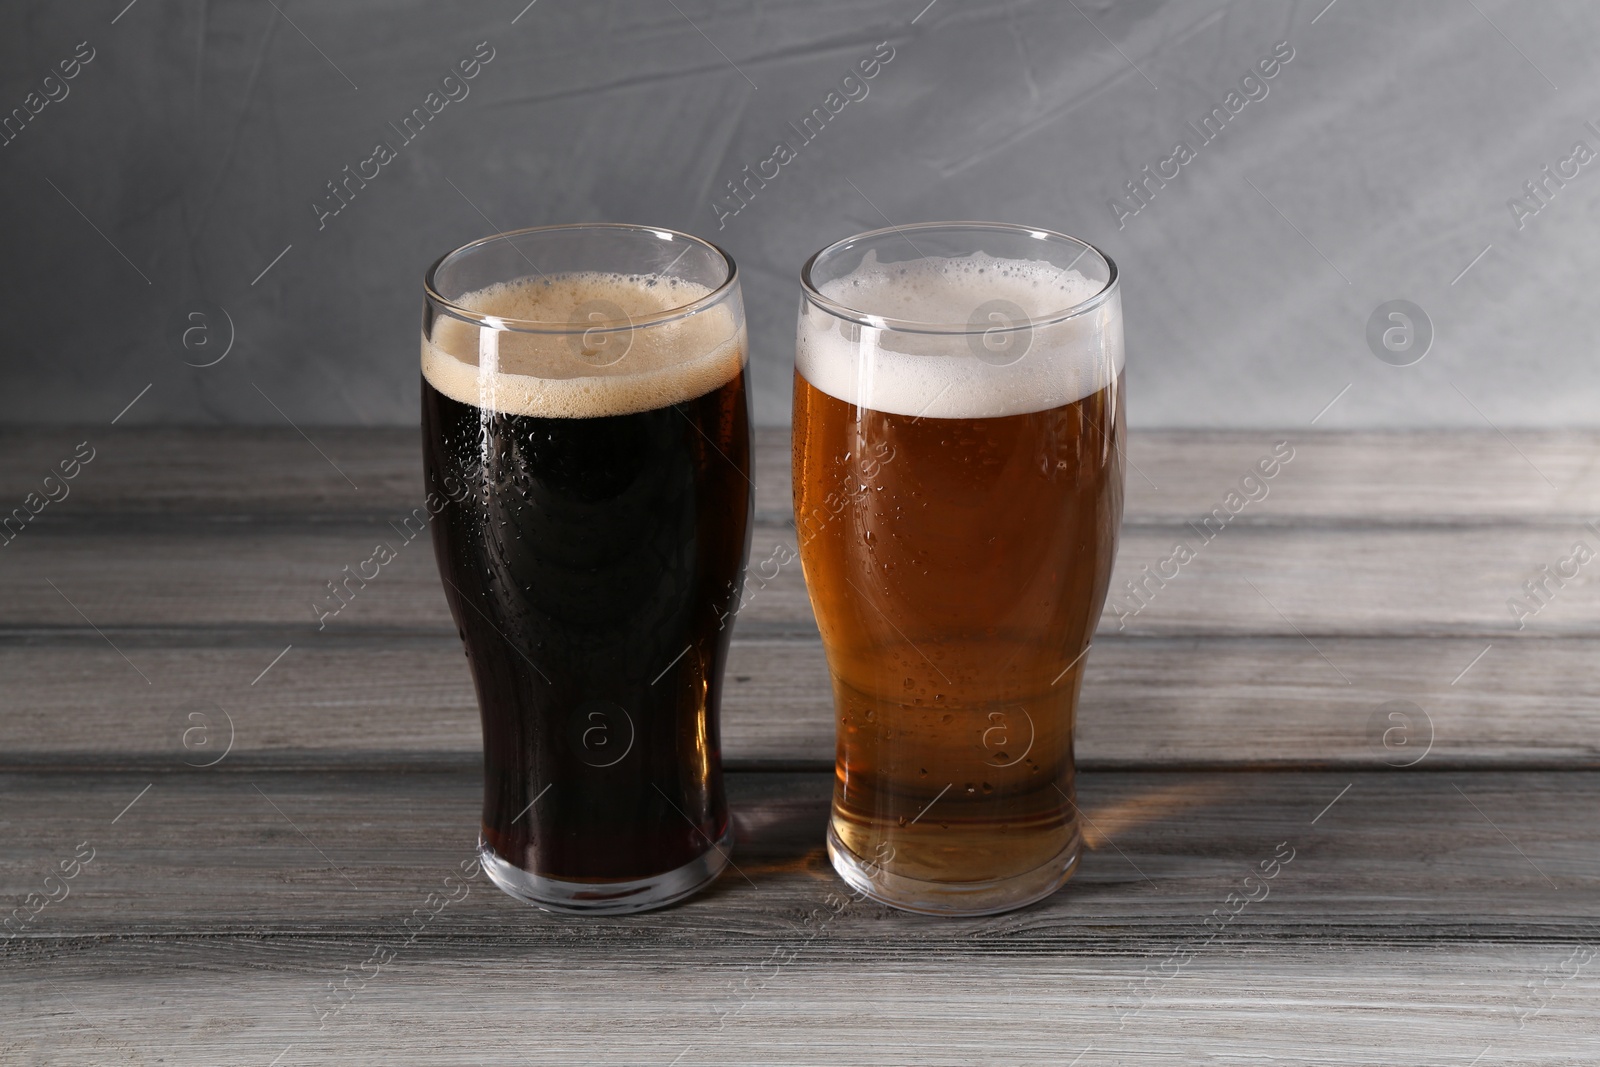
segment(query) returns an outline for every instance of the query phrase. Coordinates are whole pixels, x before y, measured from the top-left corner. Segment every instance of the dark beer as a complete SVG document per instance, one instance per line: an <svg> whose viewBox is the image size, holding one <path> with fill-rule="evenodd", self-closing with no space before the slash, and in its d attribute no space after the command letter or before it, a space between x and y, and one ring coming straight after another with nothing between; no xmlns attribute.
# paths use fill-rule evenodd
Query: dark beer
<svg viewBox="0 0 1600 1067"><path fill-rule="evenodd" d="M1073 726L1083 669L1110 580L1122 507L1123 393L1120 324L1113 307L1086 321L1068 321L1008 339L1028 351L990 350L957 331L895 337L845 324L825 308L803 310L794 395L794 487L800 555L832 675L837 727L837 775L829 842L840 872L880 899L918 910L985 913L1029 902L1057 887L1073 870L1082 840L1074 797ZM1000 302L1041 317L1095 293L1090 280L1039 264L978 257L865 268L834 282L823 293L896 318L949 322L952 309Z"/></svg>
<svg viewBox="0 0 1600 1067"><path fill-rule="evenodd" d="M697 867L701 882L721 868L731 836L721 776L718 719L722 678L749 540L753 500L741 321L713 309L712 317L643 343L635 336L628 356L567 380L515 373L517 369L545 372L575 352L548 338L495 337L494 367L467 364L461 353L479 354L478 328L440 320L425 345L422 414L427 488L445 501L432 526L443 589L466 650L481 710L485 773L481 844L486 867L506 889L558 908L653 906L699 884L675 873ZM588 296L616 305L625 280L575 277L539 283L572 290L536 299L580 306ZM493 297L463 300L508 315Z"/></svg>

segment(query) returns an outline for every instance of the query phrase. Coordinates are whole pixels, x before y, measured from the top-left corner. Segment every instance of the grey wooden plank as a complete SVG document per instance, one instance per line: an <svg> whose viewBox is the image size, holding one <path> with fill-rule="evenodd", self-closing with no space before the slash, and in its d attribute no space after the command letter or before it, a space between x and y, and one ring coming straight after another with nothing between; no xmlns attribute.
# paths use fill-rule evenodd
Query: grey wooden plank
<svg viewBox="0 0 1600 1067"><path fill-rule="evenodd" d="M1600 534L1560 524L1475 526L1229 526L1206 544L1188 525L1125 526L1102 627L1132 634L1481 635L1491 639L1518 631L1547 635L1600 635L1600 605L1594 564L1578 569L1535 615L1520 619L1507 605L1539 571L1569 555L1580 535L1600 547ZM6 627L83 626L85 617L98 627L267 624L317 630L317 602L336 603L327 587L371 560L380 541L396 555L327 627L450 627L428 537L408 541L388 522L209 518L142 525L116 522L43 525L28 530L0 552L0 624ZM770 583L751 578L740 622L747 626L806 632L814 625L798 559L781 568ZM793 527L759 521L752 534L751 565L758 575L768 558L786 558L794 543ZM1181 539L1197 551L1194 560L1180 567L1164 565ZM1127 583L1147 582L1136 600Z"/></svg>
<svg viewBox="0 0 1600 1067"><path fill-rule="evenodd" d="M1238 912L1221 940L1248 945L1564 941L1599 937L1600 865L1593 812L1600 801L1600 772L1258 771L1254 772L1104 772L1083 774L1079 792L1091 851L1067 889L1039 905L1003 916L955 919L910 916L868 904L830 920L826 953L891 961L911 952L1036 956L1071 951L1145 951L1195 939L1203 920L1284 841L1292 852L1262 899ZM209 772L147 773L9 772L0 777L0 900L21 901L83 841L95 851L65 898L44 908L4 951L59 957L106 938L217 938L351 941L383 935L468 855L476 834L481 782L476 771L228 771L225 765ZM730 799L738 824L735 864L708 892L683 905L644 916L576 919L540 913L496 892L473 893L436 929L454 939L549 948L572 960L693 950L710 962L729 949L793 937L807 912L839 886L822 848L831 774L762 772L729 775Z"/></svg>
<svg viewBox="0 0 1600 1067"><path fill-rule="evenodd" d="M1018 961L998 953L951 956L907 952L888 960L828 958L826 929L712 964L693 952L570 959L556 952L533 953L521 944L420 943L404 950L323 1027L317 1009L327 984L366 960L377 945L354 941L333 947L283 941L154 943L132 940L85 946L69 957L12 962L0 979L0 1058L17 1065L236 1064L283 1067L335 1062L359 1065L582 1064L696 1067L713 1064L1053 1067L1275 1063L1316 1065L1419 1064L1571 1065L1591 1062L1600 1013L1589 974L1558 982L1574 945L1494 943L1400 948L1368 945L1226 946L1198 957L1173 978L1155 979L1151 1001L1135 1015L1137 984L1166 961L1166 951L1053 955ZM1555 982L1549 1002L1538 1015L1525 987Z"/></svg>
<svg viewBox="0 0 1600 1067"><path fill-rule="evenodd" d="M45 514L94 511L167 513L194 512L249 514L388 511L422 495L419 429L314 427L309 440L289 427L36 427L0 430L0 502L7 511L33 492L86 442L94 456L69 483L66 498L47 506Z"/></svg>
<svg viewBox="0 0 1600 1067"><path fill-rule="evenodd" d="M0 775L0 893L17 900L85 839L97 850L64 899L47 907L23 936L0 944L0 1053L7 1063L214 1062L523 1063L983 1063L1095 1063L1278 1060L1309 1063L1469 1062L1492 1047L1493 1063L1585 1063L1600 1016L1587 968L1597 945L1596 774L1295 773L1085 774L1079 790L1094 846L1070 886L1043 904L1007 916L955 920L909 915L843 896L819 845L830 780L823 774L735 774L730 785L740 824L737 865L705 895L662 913L607 919L546 916L477 881L411 936L402 923L466 856L478 796L471 774L195 773L154 776L41 773ZM1217 938L1200 925L1285 840L1295 856Z"/></svg>
<svg viewBox="0 0 1600 1067"><path fill-rule="evenodd" d="M377 1065L482 1062L1018 1064L1193 1062L1197 1047L1221 1062L1469 1062L1496 1048L1494 1062L1583 1063L1600 1017L1584 968L1595 955L1595 829L1582 816L1600 796L1597 773L1475 774L1453 783L1443 774L1087 774L1079 788L1094 847L1067 889L1023 913L967 920L916 917L842 895L819 844L829 785L826 774L736 774L730 782L741 831L734 872L704 895L668 911L623 918L552 918L475 881L413 936L402 924L466 855L478 793L470 774L190 774L179 776L9 774L0 779L0 833L15 844L0 861L0 889L13 900L83 840L94 841L94 860L24 936L0 944L0 1052L7 1062L370 1062ZM1218 938L1201 925L1284 840L1295 856Z"/></svg>
<svg viewBox="0 0 1600 1067"><path fill-rule="evenodd" d="M1491 644L1478 639L1327 638L1313 646L1300 637L1134 638L1106 635L1089 654L1077 731L1078 762L1084 767L1310 765L1376 767L1426 758L1428 767L1595 766L1600 744L1591 724L1600 716L1600 697L1592 683L1600 643L1591 638L1498 639ZM93 632L63 631L0 640L0 766L118 764L173 768L220 758L264 767L334 762L355 766L476 760L480 744L475 699L457 638L432 633L331 633L300 640L252 629L235 632L115 631L119 653ZM832 698L825 660L817 639L746 637L737 631L727 672L722 720L725 758L733 763L829 766L835 753Z"/></svg>
<svg viewBox="0 0 1600 1067"><path fill-rule="evenodd" d="M1293 428L1280 431L1134 431L1129 434L1127 516L1133 522L1178 522L1208 513L1277 441L1288 440L1295 456L1268 485L1268 496L1239 516L1241 524L1306 517L1347 522L1578 520L1600 515L1600 432L1591 430L1539 431L1482 431L1308 432ZM45 509L48 516L93 512L392 515L415 508L422 495L418 430L316 428L314 446L290 428L33 428L0 430L0 504L13 508L85 440L95 449L95 459L71 482L68 498ZM754 479L760 511L780 522L790 511L789 440L786 429L758 429Z"/></svg>
<svg viewBox="0 0 1600 1067"><path fill-rule="evenodd" d="M1211 512L1276 442L1288 441L1295 454L1266 485L1267 496L1238 515L1241 523L1313 520L1337 523L1471 522L1586 521L1600 515L1600 433L1593 431L1476 431L1308 432L1293 428L1275 432L1217 431L1130 432L1127 514L1135 522L1184 521Z"/></svg>

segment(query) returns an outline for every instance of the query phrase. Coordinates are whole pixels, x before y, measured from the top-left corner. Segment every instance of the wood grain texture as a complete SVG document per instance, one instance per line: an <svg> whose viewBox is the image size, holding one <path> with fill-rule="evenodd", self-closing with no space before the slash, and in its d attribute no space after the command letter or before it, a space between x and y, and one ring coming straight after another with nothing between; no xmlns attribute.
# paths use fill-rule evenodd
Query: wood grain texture
<svg viewBox="0 0 1600 1067"><path fill-rule="evenodd" d="M1229 526L1206 545L1186 526L1124 526L1102 629L1161 636L1185 634L1507 636L1517 633L1519 619L1507 606L1541 567L1570 554L1581 527L1525 524L1488 526ZM9 628L83 626L85 617L101 629L155 626L268 625L293 628L308 637L318 628L318 604L338 605L328 587L373 558L380 542L398 553L371 581L352 588L348 606L327 621L328 628L451 628L427 536L407 542L388 522L208 518L188 521L38 523L6 547L0 589ZM815 628L798 559L764 583L751 576L739 621L748 633L808 632ZM1531 635L1600 636L1600 571L1591 565L1579 571L1524 628ZM1159 568L1180 539L1197 549L1197 557L1159 587L1151 583L1144 607L1130 597L1125 584ZM754 573L779 547L794 548L793 528L759 521L754 529L750 560Z"/></svg>
<svg viewBox="0 0 1600 1067"><path fill-rule="evenodd" d="M1092 854L1067 889L1039 905L1003 916L951 919L909 915L867 905L830 922L829 940L846 953L878 942L890 927L897 950L957 951L972 941L1027 955L1080 947L1103 950L1120 940L1182 942L1283 841L1294 851L1265 898L1245 908L1226 926L1231 935L1309 945L1324 939L1389 941L1566 940L1597 936L1600 864L1593 819L1571 817L1600 803L1600 773L1578 771L1483 773L1463 777L1420 771L1102 772L1082 775L1079 799ZM9 772L0 777L0 830L11 845L0 863L0 900L20 901L84 840L96 851L67 898L47 907L6 950L60 952L83 938L220 936L337 938L370 935L392 924L471 853L482 791L476 770L281 771L231 768L225 763L209 771L154 773ZM570 953L611 953L620 944L716 947L790 936L796 920L841 885L828 866L822 839L832 785L828 772L753 772L728 776L738 838L731 868L709 891L676 908L629 918L551 916L489 891L450 911L452 936L550 945Z"/></svg>
<svg viewBox="0 0 1600 1067"><path fill-rule="evenodd" d="M1166 556L1176 538L1199 539L1175 517L1199 511L1274 438L1270 434L1134 434L1131 447L1140 473L1160 478L1160 494L1131 473L1129 513L1111 604L1087 668L1079 751L1087 766L1385 763L1400 757L1371 741L1371 716L1389 700L1413 701L1433 720L1434 760L1457 764L1592 762L1590 666L1600 615L1591 575L1579 574L1518 632L1506 602L1539 564L1560 558L1580 528L1558 516L1580 504L1595 434L1524 434L1519 447L1577 487L1563 498L1543 498L1523 459L1495 434L1321 434L1299 448L1257 513L1249 508L1135 614L1123 583ZM0 692L0 752L8 762L199 759L177 746L194 712L217 706L233 715L239 759L461 760L477 749L476 718L425 535L406 544L394 526L419 484L411 432L331 432L321 443L364 488L356 493L296 433L173 430L128 432L110 444L75 482L82 491L53 506L0 553L0 660L11 683ZM826 764L833 745L826 672L797 562L764 581L759 563L793 540L792 527L769 518L755 532L747 605L738 622L724 721L729 760ZM319 630L313 603L331 604L325 584L368 556L377 539L399 546L400 555ZM765 515L787 501L787 438L764 430L756 456ZM6 478L59 444L47 434L0 434ZM380 746L367 731L372 720L385 724ZM1417 461L1389 470L1396 453ZM251 684L292 643L282 662Z"/></svg>
<svg viewBox="0 0 1600 1067"><path fill-rule="evenodd" d="M1311 644L1299 637L1143 638L1105 636L1088 656L1077 730L1078 763L1085 767L1314 765L1382 767L1426 756L1428 766L1595 765L1600 758L1600 695L1593 684L1600 643L1591 638L1502 640L1456 639L1330 638ZM207 632L140 630L115 633L120 654L96 634L57 633L0 641L0 766L100 763L167 768L209 762L234 742L228 758L272 767L336 762L356 766L445 760L470 766L480 746L476 702L455 635L341 632L291 644L289 636L258 630ZM825 658L816 639L735 636L726 679L722 724L725 758L733 764L831 765L834 753L833 709ZM1386 718L1398 700L1398 707L1416 720ZM152 680L147 686L128 660Z"/></svg>
<svg viewBox="0 0 1600 1067"><path fill-rule="evenodd" d="M1269 484L1269 496L1238 517L1239 524L1309 518L1338 522L1578 521L1600 516L1600 432L1591 430L1351 432L1288 429L1281 431L1134 431L1129 434L1126 520L1177 523L1207 514L1277 441L1290 441L1295 456ZM0 430L0 505L15 507L82 441L89 441L97 456L71 484L69 496L44 513L202 513L242 516L298 515L394 517L420 505L423 491L418 430L317 427L314 446L290 428L38 428ZM753 478L762 515L782 523L791 515L788 431L758 429Z"/></svg>
<svg viewBox="0 0 1600 1067"><path fill-rule="evenodd" d="M667 911L625 919L558 918L525 908L480 879L413 938L401 924L470 852L480 799L477 711L425 538L413 542L320 631L310 603L418 503L412 434L318 431L317 440L358 491L297 435L161 431L121 434L0 556L0 899L19 906L82 841L97 851L69 892L0 949L0 1063L719 1063L1050 1064L1236 1062L1587 1063L1600 1021L1589 960L1600 946L1594 664L1600 651L1600 609L1589 574L1570 581L1519 631L1505 605L1537 568L1564 555L1597 504L1591 435L1398 434L1308 435L1265 499L1248 507L1123 627L1110 610L1088 660L1077 742L1089 853L1068 890L1033 908L989 919L935 920L845 898L821 845L831 783L832 711L825 664L797 563L755 585L736 629L723 718L738 864L705 894ZM1136 434L1117 584L1160 559L1279 435ZM766 432L757 453L760 516L751 562L792 541L785 440ZM1203 925L1281 841L1296 857L1218 936ZM11 485L56 443L47 435L0 435L0 488ZM396 952L336 1015L329 983L357 978L378 947Z"/></svg>
<svg viewBox="0 0 1600 1067"><path fill-rule="evenodd" d="M1278 1063L1330 1065L1429 1064L1561 1067L1590 1063L1600 1016L1588 974L1555 989L1541 1013L1522 990L1550 980L1573 953L1569 944L1377 945L1334 941L1295 952L1240 943L1206 953L1170 979L1155 979L1149 1004L1130 1018L1144 970L1166 960L1164 950L1019 956L970 945L951 953L898 952L842 959L828 952L828 935L798 931L785 942L711 960L699 952L620 949L602 960L533 951L513 937L491 945L439 936L407 947L321 1029L317 1012L328 984L356 971L378 946L399 947L404 938L347 941L204 939L177 942L107 941L50 960L14 962L0 983L0 1058L19 1065L196 1064L238 1063L282 1067L327 1063L453 1067L460 1064L743 1065L874 1067L1037 1067Z"/></svg>
<svg viewBox="0 0 1600 1067"><path fill-rule="evenodd" d="M1600 774L1478 774L1455 789L1446 775L1422 773L1085 774L1079 788L1093 847L1070 886L1041 905L1002 917L949 920L910 915L844 897L819 845L830 785L827 774L734 774L729 783L741 830L732 869L708 893L667 911L613 920L544 916L478 881L411 936L402 925L465 856L474 830L478 784L473 774L221 773L164 774L114 825L110 820L153 779L138 775L12 774L0 778L8 850L0 868L6 899L22 896L80 840L92 841L96 857L23 936L1 944L5 1062L271 1062L315 1062L335 1054L376 1063L641 1063L1067 1063L1089 1046L1101 1062L1191 1062L1197 1046L1300 1062L1397 1062L1497 1048L1497 1063L1574 1063L1600 1019L1589 976L1572 960L1597 944L1595 831L1569 814L1600 801ZM1200 924L1285 840L1295 856L1216 938ZM382 948L395 958L372 973L360 967ZM330 999L329 983L349 979L349 1000Z"/></svg>

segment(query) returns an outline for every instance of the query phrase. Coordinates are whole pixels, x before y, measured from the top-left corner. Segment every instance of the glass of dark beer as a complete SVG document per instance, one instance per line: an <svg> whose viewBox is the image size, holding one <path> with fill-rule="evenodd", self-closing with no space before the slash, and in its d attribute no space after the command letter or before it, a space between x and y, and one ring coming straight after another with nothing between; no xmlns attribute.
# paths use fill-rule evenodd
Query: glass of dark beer
<svg viewBox="0 0 1600 1067"><path fill-rule="evenodd" d="M553 911L630 912L677 902L713 880L727 863L732 837L721 774L718 713L732 614L739 601L753 509L745 323L735 265L721 249L684 233L638 226L586 224L529 229L485 238L447 254L428 270L421 350L423 447L436 561L476 687L484 741L485 790L479 853L484 870L508 893Z"/></svg>
<svg viewBox="0 0 1600 1067"><path fill-rule="evenodd" d="M828 844L834 867L855 888L887 904L933 914L988 914L1027 905L1056 891L1075 869L1082 842L1074 796L1073 724L1085 659L1107 593L1122 510L1124 411L1122 318L1116 268L1108 257L1080 240L1041 229L985 223L946 223L890 228L850 238L821 250L803 267L794 388L793 480L800 558L832 675L837 726L836 781Z"/></svg>

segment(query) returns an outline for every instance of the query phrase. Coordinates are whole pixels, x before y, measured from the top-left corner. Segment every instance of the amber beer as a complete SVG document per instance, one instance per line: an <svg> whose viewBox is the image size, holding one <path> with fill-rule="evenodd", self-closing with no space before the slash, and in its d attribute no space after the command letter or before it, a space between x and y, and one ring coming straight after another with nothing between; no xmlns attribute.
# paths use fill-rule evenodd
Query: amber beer
<svg viewBox="0 0 1600 1067"><path fill-rule="evenodd" d="M961 223L865 235L819 253L808 266L798 339L794 411L794 488L801 559L832 676L837 726L837 773L828 846L835 865L848 881L879 900L915 910L975 914L1007 910L1047 896L1071 876L1081 844L1074 794L1073 723L1084 666L1111 572L1122 505L1123 382L1120 307L1113 264L1079 241L1039 231Z"/></svg>

